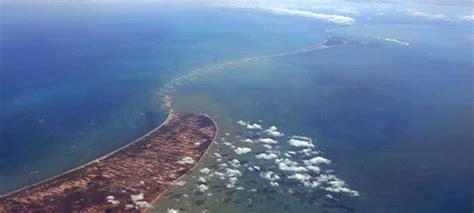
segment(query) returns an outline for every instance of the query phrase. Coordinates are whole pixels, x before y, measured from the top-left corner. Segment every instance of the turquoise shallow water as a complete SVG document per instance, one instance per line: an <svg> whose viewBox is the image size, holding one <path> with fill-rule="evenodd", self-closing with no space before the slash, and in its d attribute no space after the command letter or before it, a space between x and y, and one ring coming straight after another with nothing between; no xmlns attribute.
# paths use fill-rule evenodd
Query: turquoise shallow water
<svg viewBox="0 0 474 213"><path fill-rule="evenodd" d="M269 212L462 212L472 210L472 140L473 115L472 110L472 25L465 22L422 21L395 13L383 16L369 9L363 9L352 26L341 26L296 16L284 16L251 9L143 4L52 3L47 4L2 4L1 34L0 107L0 192L6 192L81 164L123 145L164 121L168 109L163 106L164 94L169 95L175 110L210 114L219 122L220 136L210 153L192 174L185 178L184 186L173 186L163 199L155 204L157 213L176 208L183 212ZM319 172L281 170L279 163L284 162L309 168L305 161L317 156L331 160L329 164L318 162ZM308 155L288 142L294 134L311 138L313 145ZM322 49L306 49L331 37L340 37L348 44ZM466 9L453 7L434 7L435 12L453 14ZM271 136L263 131L273 125L285 136ZM262 129L239 125L238 120L262 125ZM258 139L271 138L279 142L268 147ZM319 181L321 185L308 188L302 180ZM411 43L407 46L384 39L392 38ZM261 154L278 156L268 160L257 158ZM251 149L250 153L237 153L237 147ZM200 184L209 188L204 192L199 192ZM327 190L331 184L339 190ZM328 181L320 180L333 174ZM279 176L268 176L270 171Z"/></svg>

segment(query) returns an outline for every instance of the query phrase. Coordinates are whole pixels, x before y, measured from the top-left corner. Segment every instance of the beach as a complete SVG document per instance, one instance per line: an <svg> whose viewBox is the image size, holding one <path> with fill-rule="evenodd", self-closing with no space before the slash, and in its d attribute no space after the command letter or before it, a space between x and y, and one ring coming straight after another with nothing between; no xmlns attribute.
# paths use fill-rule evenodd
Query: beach
<svg viewBox="0 0 474 213"><path fill-rule="evenodd" d="M189 172L209 148L217 133L217 126L211 118L205 115L171 112L167 120L157 128L127 145L100 158L56 176L7 194L0 197L0 212L48 211L55 212L77 212L81 211L92 212L117 212L125 210L140 211L151 206L149 202L155 200L170 185Z"/></svg>

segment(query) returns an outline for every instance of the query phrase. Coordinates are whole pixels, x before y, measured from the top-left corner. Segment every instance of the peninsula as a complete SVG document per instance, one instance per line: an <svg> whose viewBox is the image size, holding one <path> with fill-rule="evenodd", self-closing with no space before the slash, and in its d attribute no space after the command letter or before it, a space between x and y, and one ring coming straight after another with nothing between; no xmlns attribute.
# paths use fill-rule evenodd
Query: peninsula
<svg viewBox="0 0 474 213"><path fill-rule="evenodd" d="M167 120L160 126L142 137L119 149L100 158L54 177L45 180L35 184L4 195L0 196L0 212L125 212L138 212L150 207L149 203L154 200L174 182L191 170L196 163L204 156L217 134L217 127L214 121L206 115L171 112Z"/></svg>

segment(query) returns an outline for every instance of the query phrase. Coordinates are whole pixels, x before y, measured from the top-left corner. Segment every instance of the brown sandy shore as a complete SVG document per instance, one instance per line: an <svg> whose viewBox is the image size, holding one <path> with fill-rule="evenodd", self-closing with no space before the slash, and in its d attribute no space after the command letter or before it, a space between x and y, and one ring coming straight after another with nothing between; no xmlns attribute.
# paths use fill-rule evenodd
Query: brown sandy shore
<svg viewBox="0 0 474 213"><path fill-rule="evenodd" d="M217 127L214 121L207 115L171 112L167 120L160 126L142 137L123 147L98 159L56 176L7 194L0 196L0 212L128 212L142 211L149 206L148 202L156 200L168 187L172 182L177 180L191 170L207 151L215 138L217 133Z"/></svg>

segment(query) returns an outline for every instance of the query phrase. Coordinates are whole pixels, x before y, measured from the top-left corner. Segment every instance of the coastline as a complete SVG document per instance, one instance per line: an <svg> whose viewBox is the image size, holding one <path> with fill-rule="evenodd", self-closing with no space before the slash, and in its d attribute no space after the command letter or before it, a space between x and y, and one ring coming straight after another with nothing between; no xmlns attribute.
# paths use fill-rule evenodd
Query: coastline
<svg viewBox="0 0 474 213"><path fill-rule="evenodd" d="M28 185L25 186L10 192L8 192L4 194L0 194L0 199L7 197L13 194L31 187L33 187L41 184L68 173L85 167L89 165L97 162L117 152L126 148L139 141L148 136L160 128L168 123L171 119L174 113L173 110L170 110L167 119L158 126L142 136L136 139L131 142L126 144L121 147L118 148L111 152L83 164L76 167L63 172L57 175L52 176L38 182Z"/></svg>
<svg viewBox="0 0 474 213"><path fill-rule="evenodd" d="M213 138L211 143L206 150L202 156L194 165L188 172L188 173L184 174L174 181L179 181L186 177L187 175L189 173L193 171L203 160L209 153L215 141L219 134L219 128L218 124L213 118L206 114L202 114L212 120L216 127L216 133ZM147 208L143 210L143 212L147 212L153 208L153 204L157 203L162 197L163 195L167 193L172 186L168 186L165 190L158 195L155 199L150 202L152 205L152 206Z"/></svg>
<svg viewBox="0 0 474 213"><path fill-rule="evenodd" d="M103 156L57 175L0 196L0 212L8 212L12 210L29 210L37 208L47 210L82 210L101 211L105 210L120 211L127 207L126 203L131 203L130 198L136 205L134 209L140 211L150 206L147 202L157 202L163 193L170 187L170 183L181 179L194 168L207 154L218 133L217 124L210 116L203 114L180 113L170 110L168 117L163 123L146 134L135 140ZM147 191L145 198L140 199L147 204L141 206L133 200L133 196L139 192L133 188L141 188L141 191ZM103 194L110 191L122 204L114 204ZM197 161L190 163L181 164L180 160L190 156ZM84 199L88 200L75 207L69 207L74 203ZM51 204L50 200L54 199L61 201L67 202L60 204ZM145 180L150 181L147 186L142 186ZM81 190L81 197L74 191ZM141 183L137 185L132 184L137 182Z"/></svg>

